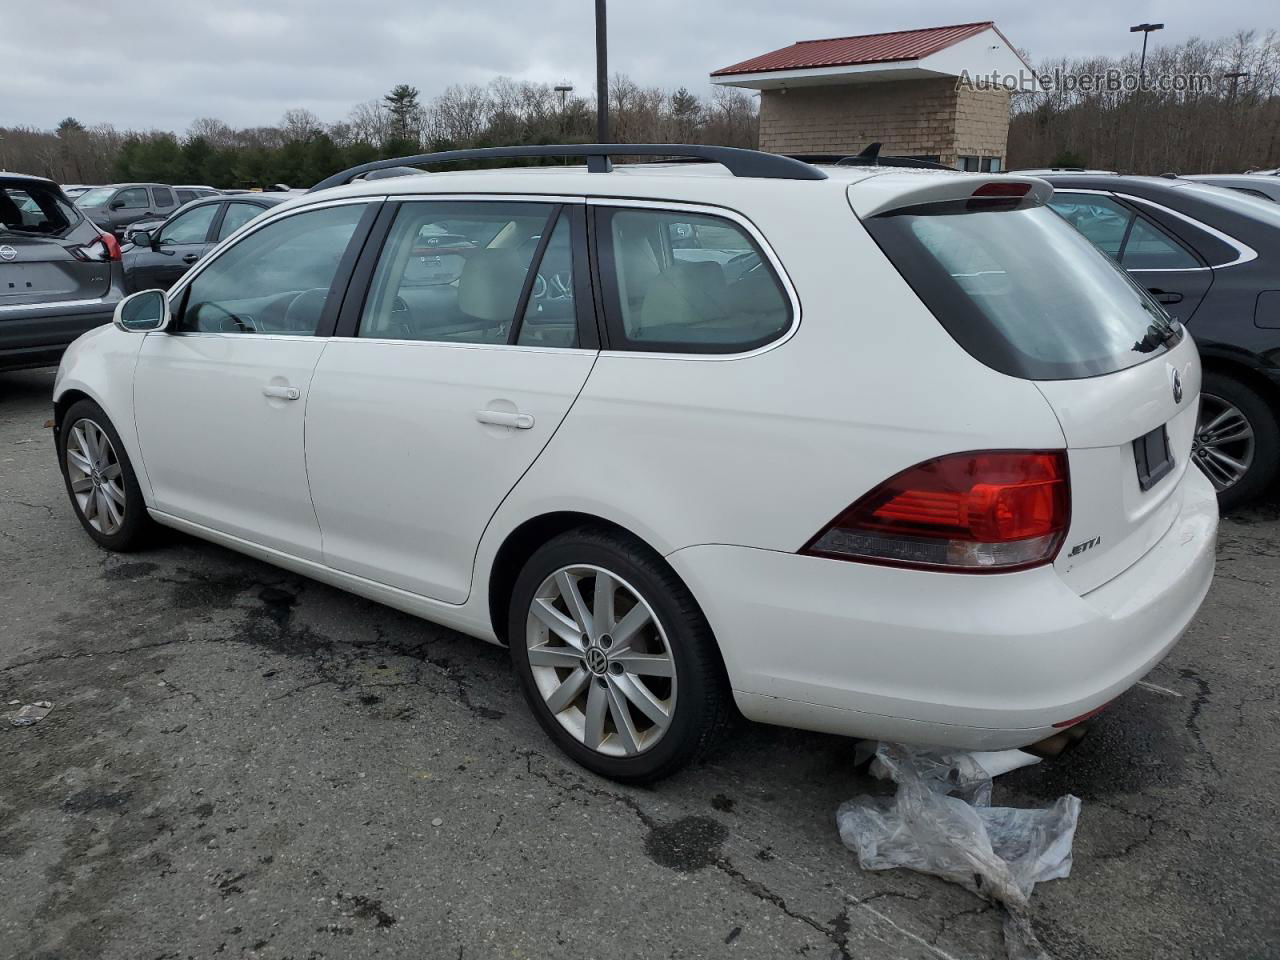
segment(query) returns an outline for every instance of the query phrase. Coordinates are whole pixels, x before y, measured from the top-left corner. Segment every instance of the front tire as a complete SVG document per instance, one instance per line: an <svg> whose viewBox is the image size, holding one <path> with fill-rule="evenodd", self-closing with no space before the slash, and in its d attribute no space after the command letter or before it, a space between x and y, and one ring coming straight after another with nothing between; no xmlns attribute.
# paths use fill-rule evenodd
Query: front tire
<svg viewBox="0 0 1280 960"><path fill-rule="evenodd" d="M1280 430L1275 413L1265 399L1240 380L1215 372L1205 372L1202 382L1199 413L1192 454L1193 460L1211 481L1217 491L1221 511L1226 512L1259 497L1275 480L1280 462Z"/></svg>
<svg viewBox="0 0 1280 960"><path fill-rule="evenodd" d="M59 464L73 509L85 530L99 545L113 551L126 552L141 547L153 530L154 523L149 516L132 466L118 433L103 410L95 402L85 399L74 403L63 418L58 443Z"/></svg>
<svg viewBox="0 0 1280 960"><path fill-rule="evenodd" d="M517 578L509 607L508 634L513 665L531 709L548 735L576 762L598 774L621 782L642 783L665 778L710 749L732 717L731 697L717 647L706 620L685 585L657 554L634 538L606 530L578 529L554 538L534 553Z"/></svg>

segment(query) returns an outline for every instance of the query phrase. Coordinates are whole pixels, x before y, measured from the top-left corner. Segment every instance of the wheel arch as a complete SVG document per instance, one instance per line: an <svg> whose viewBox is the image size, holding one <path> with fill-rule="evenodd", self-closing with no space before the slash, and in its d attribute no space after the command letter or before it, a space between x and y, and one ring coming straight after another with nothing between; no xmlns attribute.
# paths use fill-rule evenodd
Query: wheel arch
<svg viewBox="0 0 1280 960"><path fill-rule="evenodd" d="M1276 411L1280 418L1280 386L1250 364L1232 356L1213 352L1202 352L1201 363L1203 373L1212 373L1233 378L1252 389Z"/></svg>
<svg viewBox="0 0 1280 960"><path fill-rule="evenodd" d="M574 529L589 528L611 532L636 541L648 548L665 564L663 553L645 538L623 525L595 514L578 511L560 510L540 514L524 521L509 532L494 555L488 578L488 609L494 633L501 644L507 645L507 616L511 595L520 572L531 556L544 544L555 537ZM705 611L690 586L685 584L704 619ZM719 653L718 639L715 645Z"/></svg>

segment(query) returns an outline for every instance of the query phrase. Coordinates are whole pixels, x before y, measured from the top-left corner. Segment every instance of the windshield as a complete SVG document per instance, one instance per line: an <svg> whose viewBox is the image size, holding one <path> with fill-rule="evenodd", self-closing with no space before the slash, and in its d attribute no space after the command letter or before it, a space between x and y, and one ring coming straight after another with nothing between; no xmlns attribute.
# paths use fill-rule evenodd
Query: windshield
<svg viewBox="0 0 1280 960"><path fill-rule="evenodd" d="M60 236L81 221L80 215L54 190L34 184L20 186L0 184L0 232L49 236Z"/></svg>
<svg viewBox="0 0 1280 960"><path fill-rule="evenodd" d="M115 192L115 189L111 187L100 187L90 189L83 193L76 199L76 203L81 206L101 206L105 204Z"/></svg>
<svg viewBox="0 0 1280 960"><path fill-rule="evenodd" d="M1180 327L1128 275L1057 214L1043 206L1015 209L971 208L963 201L913 207L872 218L865 223L875 240L942 325L973 357L1003 373L1032 380L1074 379L1116 372L1164 352L1180 335Z"/></svg>

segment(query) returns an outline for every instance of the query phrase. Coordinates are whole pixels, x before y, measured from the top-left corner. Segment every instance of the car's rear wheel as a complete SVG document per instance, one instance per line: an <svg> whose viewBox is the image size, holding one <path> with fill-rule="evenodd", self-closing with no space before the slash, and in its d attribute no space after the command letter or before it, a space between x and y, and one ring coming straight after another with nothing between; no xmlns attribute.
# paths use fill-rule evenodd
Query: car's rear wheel
<svg viewBox="0 0 1280 960"><path fill-rule="evenodd" d="M118 551L129 551L141 546L153 527L130 461L116 430L100 407L88 399L74 404L64 416L59 437L59 459L70 500L78 518L88 534L103 547Z"/></svg>
<svg viewBox="0 0 1280 960"><path fill-rule="evenodd" d="M1280 458L1280 431L1275 414L1265 400L1243 382L1218 373L1208 372L1203 377L1196 433L1193 443L1192 459L1217 489L1221 509L1225 511L1250 501L1264 492L1275 479Z"/></svg>
<svg viewBox="0 0 1280 960"><path fill-rule="evenodd" d="M511 600L508 629L513 664L528 701L543 728L570 757L598 774L625 782L650 782L672 773L709 749L733 713L722 664L708 624L686 587L659 556L634 539L606 531L578 530L557 537L535 552L518 577Z"/></svg>

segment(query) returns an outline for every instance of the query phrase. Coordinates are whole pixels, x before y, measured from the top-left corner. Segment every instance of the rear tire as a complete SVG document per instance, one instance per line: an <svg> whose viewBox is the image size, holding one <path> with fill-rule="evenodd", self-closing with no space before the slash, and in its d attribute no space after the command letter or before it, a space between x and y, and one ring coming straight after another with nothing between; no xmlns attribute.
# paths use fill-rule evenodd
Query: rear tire
<svg viewBox="0 0 1280 960"><path fill-rule="evenodd" d="M643 783L665 778L712 748L732 719L731 693L710 627L686 586L660 556L637 539L608 530L585 528L561 534L536 550L517 578L509 605L508 636L513 666L531 710L550 737L572 759L597 774L620 782Z"/></svg>
<svg viewBox="0 0 1280 960"><path fill-rule="evenodd" d="M1280 468L1280 429L1275 412L1264 398L1248 385L1235 378L1216 372L1205 372L1202 380L1200 406L1195 443L1193 447L1193 460L1213 483L1217 490L1220 509L1224 513L1258 498L1272 485ZM1205 430L1217 420L1220 424L1212 433ZM1242 436L1250 430L1252 436ZM1242 472L1239 464L1246 464Z"/></svg>
<svg viewBox="0 0 1280 960"><path fill-rule="evenodd" d="M59 464L73 509L85 530L101 546L112 551L129 552L145 545L156 526L149 515L132 466L118 433L103 410L93 401L85 399L74 403L63 417L58 442Z"/></svg>

